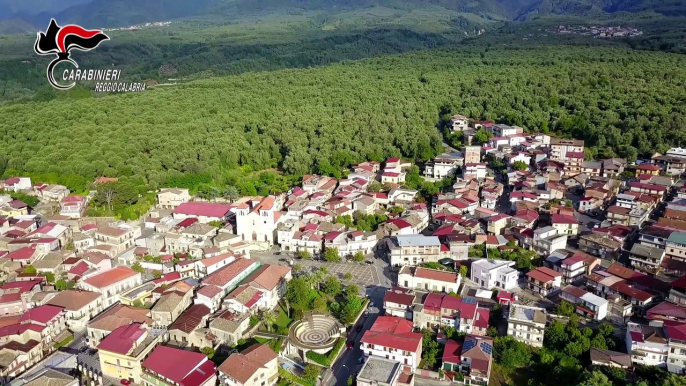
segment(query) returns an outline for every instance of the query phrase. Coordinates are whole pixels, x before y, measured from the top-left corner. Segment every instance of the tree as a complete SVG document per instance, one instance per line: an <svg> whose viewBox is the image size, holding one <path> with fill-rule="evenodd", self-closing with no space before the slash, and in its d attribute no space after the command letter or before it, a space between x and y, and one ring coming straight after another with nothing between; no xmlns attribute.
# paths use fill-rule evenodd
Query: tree
<svg viewBox="0 0 686 386"><path fill-rule="evenodd" d="M353 255L353 261L356 262L361 262L365 261L365 256L360 250Z"/></svg>
<svg viewBox="0 0 686 386"><path fill-rule="evenodd" d="M520 160L516 161L512 164L512 167L514 170L523 171L528 169L528 165L523 161L518 161Z"/></svg>
<svg viewBox="0 0 686 386"><path fill-rule="evenodd" d="M376 181L369 184L368 189L369 192L381 192L382 188L383 187L381 183Z"/></svg>
<svg viewBox="0 0 686 386"><path fill-rule="evenodd" d="M212 359L215 353L215 350L211 347L205 347L201 349L201 352L207 356L209 358L207 359Z"/></svg>
<svg viewBox="0 0 686 386"><path fill-rule="evenodd" d="M302 311L306 310L309 304L309 294L311 286L307 284L306 280L301 277L297 277L299 278L294 278L287 283L286 297L291 306L294 310L302 312Z"/></svg>
<svg viewBox="0 0 686 386"><path fill-rule="evenodd" d="M36 268L31 265L29 265L25 267L23 271L24 274L35 275L36 275L37 271Z"/></svg>
<svg viewBox="0 0 686 386"><path fill-rule="evenodd" d="M116 193L115 185L111 183L105 183L98 188L98 192L99 200L106 203L110 211L112 211L112 204L114 197Z"/></svg>
<svg viewBox="0 0 686 386"><path fill-rule="evenodd" d="M349 376L346 382L346 385L349 386L353 386L354 382L353 376L351 376L353 375Z"/></svg>
<svg viewBox="0 0 686 386"><path fill-rule="evenodd" d="M512 336L506 336L502 337L498 337L494 339L494 360L510 372L518 368L526 366L530 363L532 355L528 347L523 343L514 339Z"/></svg>
<svg viewBox="0 0 686 386"><path fill-rule="evenodd" d="M565 330L565 326L560 322L556 320L553 320L548 327L545 332L544 338L544 342L545 346L549 348L554 350L558 350L563 348L568 339Z"/></svg>
<svg viewBox="0 0 686 386"><path fill-rule="evenodd" d="M359 297L359 291L360 291L359 287L355 284L351 284L353 283L346 285L345 291L346 297L353 297L351 296Z"/></svg>
<svg viewBox="0 0 686 386"><path fill-rule="evenodd" d="M344 274L343 277L344 280L348 281L352 280L352 274L348 272Z"/></svg>
<svg viewBox="0 0 686 386"><path fill-rule="evenodd" d="M223 223L220 221L216 220L214 221L210 221L208 224L208 225L213 226L217 228L221 228L223 227Z"/></svg>
<svg viewBox="0 0 686 386"><path fill-rule="evenodd" d="M496 327L494 326L489 326L486 332L486 335L494 338L498 336L498 331Z"/></svg>
<svg viewBox="0 0 686 386"><path fill-rule="evenodd" d="M297 254L298 258L303 259L308 259L312 256L311 255L308 251L298 251Z"/></svg>
<svg viewBox="0 0 686 386"><path fill-rule="evenodd" d="M320 375L320 370L318 366L311 364L307 364L301 376L303 380L310 384L314 384Z"/></svg>
<svg viewBox="0 0 686 386"><path fill-rule="evenodd" d="M49 283L55 283L55 277L53 273L51 272L48 272L44 273L46 281Z"/></svg>
<svg viewBox="0 0 686 386"><path fill-rule="evenodd" d="M325 298L323 297L318 297L314 299L313 304L313 310L322 312L327 310L327 302Z"/></svg>
<svg viewBox="0 0 686 386"><path fill-rule="evenodd" d="M267 331L271 331L272 326L275 324L276 320L276 316L273 311L267 310L262 313L262 319L263 323L267 329Z"/></svg>
<svg viewBox="0 0 686 386"><path fill-rule="evenodd" d="M55 288L59 291L63 291L67 289L67 284L65 280L61 279L55 283Z"/></svg>
<svg viewBox="0 0 686 386"><path fill-rule="evenodd" d="M460 267L459 272L461 277L464 278L467 276L468 271L468 267L465 265L461 266Z"/></svg>
<svg viewBox="0 0 686 386"><path fill-rule="evenodd" d="M589 372L585 372L583 376L583 381L577 386L613 386L613 383L609 380L607 376L600 371L595 371Z"/></svg>
<svg viewBox="0 0 686 386"><path fill-rule="evenodd" d="M303 270L303 268L301 264L300 263L296 263L293 267L293 271L296 273L301 273Z"/></svg>
<svg viewBox="0 0 686 386"><path fill-rule="evenodd" d="M152 274L155 279L157 279L161 277L162 277L162 272L158 270L156 270L152 272Z"/></svg>
<svg viewBox="0 0 686 386"><path fill-rule="evenodd" d="M438 358L440 351L440 347L432 330L428 329L421 330L423 335L422 342L422 361L425 368L429 369L433 368Z"/></svg>
<svg viewBox="0 0 686 386"><path fill-rule="evenodd" d="M223 195L225 199L229 200L232 203L241 196L238 190L235 186L228 186L224 191Z"/></svg>
<svg viewBox="0 0 686 386"><path fill-rule="evenodd" d="M131 267L131 269L142 274L146 272L146 269L143 267L142 266L140 262L135 262Z"/></svg>
<svg viewBox="0 0 686 386"><path fill-rule="evenodd" d="M359 297L355 296L349 296L346 301L342 309L341 308L340 318L343 323L347 325L351 325L355 320L362 308L362 303Z"/></svg>
<svg viewBox="0 0 686 386"><path fill-rule="evenodd" d="M341 284L339 280L333 276L328 276L325 280L322 288L323 292L329 295L333 296L338 295L341 291Z"/></svg>
<svg viewBox="0 0 686 386"><path fill-rule="evenodd" d="M340 262L341 260L339 253L337 248L326 248L324 256L324 260L330 262Z"/></svg>
<svg viewBox="0 0 686 386"><path fill-rule="evenodd" d="M473 143L480 145L481 145L489 141L493 136L493 134L483 129L478 129L474 134L473 139Z"/></svg>
<svg viewBox="0 0 686 386"><path fill-rule="evenodd" d="M557 309L557 313L560 315L565 316L570 316L574 314L575 314L575 309L573 305L569 302L564 300L558 305Z"/></svg>

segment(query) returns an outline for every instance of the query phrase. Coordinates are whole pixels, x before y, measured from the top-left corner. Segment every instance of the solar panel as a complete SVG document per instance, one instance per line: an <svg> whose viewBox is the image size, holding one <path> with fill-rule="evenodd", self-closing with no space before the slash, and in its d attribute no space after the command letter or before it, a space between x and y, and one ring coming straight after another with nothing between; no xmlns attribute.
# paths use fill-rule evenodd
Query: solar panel
<svg viewBox="0 0 686 386"><path fill-rule="evenodd" d="M474 347L476 343L476 341L474 340L468 340L470 341L465 341L463 347L463 352L464 352Z"/></svg>
<svg viewBox="0 0 686 386"><path fill-rule="evenodd" d="M490 355L492 354L492 346L489 344L485 342L482 342L480 346L482 350L486 353Z"/></svg>
<svg viewBox="0 0 686 386"><path fill-rule="evenodd" d="M472 304L476 304L477 302L477 300L476 299L468 298L464 298L462 299L463 303Z"/></svg>

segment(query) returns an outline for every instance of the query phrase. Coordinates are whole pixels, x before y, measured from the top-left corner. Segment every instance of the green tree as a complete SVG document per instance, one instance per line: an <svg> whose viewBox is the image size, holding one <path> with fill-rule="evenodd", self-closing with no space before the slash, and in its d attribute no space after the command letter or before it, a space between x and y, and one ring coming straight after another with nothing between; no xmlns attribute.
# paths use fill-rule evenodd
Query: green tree
<svg viewBox="0 0 686 386"><path fill-rule="evenodd" d="M353 375L349 376L346 382L346 385L349 386L353 386L354 382L353 376L351 376Z"/></svg>
<svg viewBox="0 0 686 386"><path fill-rule="evenodd" d="M528 169L528 165L523 161L516 161L512 164L512 168L515 170L523 171Z"/></svg>
<svg viewBox="0 0 686 386"><path fill-rule="evenodd" d="M494 339L494 360L504 368L509 371L529 365L532 355L528 347L523 343L510 336L505 336L503 337L498 337Z"/></svg>
<svg viewBox="0 0 686 386"><path fill-rule="evenodd" d="M297 277L289 281L287 285L286 297L290 305L294 310L302 312L306 310L309 304L309 294L311 286L307 283L305 279L301 277Z"/></svg>
<svg viewBox="0 0 686 386"><path fill-rule="evenodd" d="M55 283L55 277L54 273L50 272L46 272L42 274L46 275L45 276L46 281L49 283Z"/></svg>
<svg viewBox="0 0 686 386"><path fill-rule="evenodd" d="M468 271L468 267L464 265L461 265L459 271L461 277L464 278L467 276Z"/></svg>
<svg viewBox="0 0 686 386"><path fill-rule="evenodd" d="M240 194L235 186L228 186L224 191L223 195L225 199L229 200L232 203L240 197Z"/></svg>
<svg viewBox="0 0 686 386"><path fill-rule="evenodd" d="M344 274L343 277L344 280L348 281L352 280L352 274L348 272Z"/></svg>
<svg viewBox="0 0 686 386"><path fill-rule="evenodd" d="M131 269L142 274L146 272L145 267L144 269L140 263L141 262L135 262L131 267Z"/></svg>
<svg viewBox="0 0 686 386"><path fill-rule="evenodd" d="M474 134L473 139L473 143L478 145L482 145L489 141L493 136L493 134L488 131L483 129L478 129Z"/></svg>
<svg viewBox="0 0 686 386"><path fill-rule="evenodd" d="M35 275L37 274L37 272L36 268L31 265L29 265L25 267L23 271L24 274Z"/></svg>
<svg viewBox="0 0 686 386"><path fill-rule="evenodd" d="M215 350L211 347L203 347L200 351L208 357L208 359L212 359L215 353Z"/></svg>
<svg viewBox="0 0 686 386"><path fill-rule="evenodd" d="M360 250L353 255L353 261L356 262L364 262L365 260L365 256Z"/></svg>
<svg viewBox="0 0 686 386"><path fill-rule="evenodd" d="M382 188L383 187L381 183L376 181L371 183L370 184L368 187L368 191L371 192L381 192Z"/></svg>
<svg viewBox="0 0 686 386"><path fill-rule="evenodd" d="M325 251L324 255L324 259L329 262L340 262L341 260L339 253L337 248L327 248Z"/></svg>
<svg viewBox="0 0 686 386"><path fill-rule="evenodd" d="M162 277L162 271L156 270L152 272L152 274L155 279L160 279L158 278Z"/></svg>
<svg viewBox="0 0 686 386"><path fill-rule="evenodd" d="M276 322L276 317L275 313L269 310L262 312L262 318L263 324L269 333Z"/></svg>
<svg viewBox="0 0 686 386"><path fill-rule="evenodd" d="M341 284L339 280L333 276L328 276L325 280L322 289L325 294L333 296L340 294L342 288Z"/></svg>
<svg viewBox="0 0 686 386"><path fill-rule="evenodd" d="M347 325L351 325L355 320L362 308L362 303L359 297L355 296L348 296L348 297L340 313L340 318L343 323Z"/></svg>
<svg viewBox="0 0 686 386"><path fill-rule="evenodd" d="M301 378L307 382L307 383L312 384L317 380L320 375L320 370L318 366L311 364L307 364L302 374Z"/></svg>
<svg viewBox="0 0 686 386"><path fill-rule="evenodd" d="M216 221L211 221L207 224L213 226L217 228L221 228L223 227L223 223L220 221L218 221L214 220Z"/></svg>
<svg viewBox="0 0 686 386"><path fill-rule="evenodd" d="M574 314L575 314L575 309L573 305L569 302L564 300L558 305L557 309L557 313L560 315L565 316L570 316Z"/></svg>
<svg viewBox="0 0 686 386"><path fill-rule="evenodd" d="M345 287L345 291L346 297L351 297L356 296L354 297L359 297L359 293L360 289L356 284L349 284Z"/></svg>
<svg viewBox="0 0 686 386"><path fill-rule="evenodd" d="M55 283L55 288L59 291L63 291L67 289L67 284L65 280L61 279Z"/></svg>
<svg viewBox="0 0 686 386"><path fill-rule="evenodd" d="M609 380L607 376L600 371L593 371L589 373L589 372L584 373L583 377L583 381L578 386L613 386L613 383Z"/></svg>
<svg viewBox="0 0 686 386"><path fill-rule="evenodd" d="M497 328L493 326L489 326L486 332L486 335L494 338L498 336L498 332Z"/></svg>
<svg viewBox="0 0 686 386"><path fill-rule="evenodd" d="M297 254L298 258L303 259L309 259L311 258L311 254L307 251L303 251L298 251Z"/></svg>
<svg viewBox="0 0 686 386"><path fill-rule="evenodd" d="M301 264L300 263L296 263L293 267L293 271L296 273L301 273L303 270L303 268Z"/></svg>
<svg viewBox="0 0 686 386"><path fill-rule="evenodd" d="M318 297L314 299L313 304L313 310L322 312L327 310L327 302L325 298L323 297Z"/></svg>

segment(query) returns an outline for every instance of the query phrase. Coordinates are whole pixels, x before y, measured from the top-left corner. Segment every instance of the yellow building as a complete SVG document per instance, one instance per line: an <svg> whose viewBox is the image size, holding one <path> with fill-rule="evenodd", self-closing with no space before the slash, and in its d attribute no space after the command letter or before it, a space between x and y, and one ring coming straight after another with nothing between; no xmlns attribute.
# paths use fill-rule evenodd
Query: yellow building
<svg viewBox="0 0 686 386"><path fill-rule="evenodd" d="M98 344L100 365L104 375L120 379L127 379L137 384L141 384L142 362L161 340L162 336L153 336L146 330L147 325L142 323L134 323L122 326L114 330Z"/></svg>

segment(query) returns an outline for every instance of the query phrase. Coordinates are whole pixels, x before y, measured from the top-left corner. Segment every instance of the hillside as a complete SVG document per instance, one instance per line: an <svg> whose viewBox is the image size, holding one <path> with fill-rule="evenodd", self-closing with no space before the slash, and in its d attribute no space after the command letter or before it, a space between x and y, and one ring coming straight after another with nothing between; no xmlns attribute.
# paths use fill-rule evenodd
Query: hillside
<svg viewBox="0 0 686 386"><path fill-rule="evenodd" d="M17 6L10 0L0 0L0 19L20 18L38 27L44 25L52 16L64 23L77 23L89 28L126 26L149 22L197 17L206 18L217 18L227 22L239 20L244 17L274 13L295 15L313 11L336 12L358 10L380 6L400 10L415 10L430 7L439 7L449 11L472 14L489 19L500 20L527 20L535 17L553 14L566 15L581 15L608 12L656 12L671 16L686 15L686 4L680 0L477 0L314 0L310 1L296 0L164 0L73 0L58 3L47 0L33 0L33 6Z"/></svg>
<svg viewBox="0 0 686 386"><path fill-rule="evenodd" d="M145 93L82 98L79 90L62 94L64 98L43 102L0 105L0 147L4 150L0 164L16 172L49 173L58 176L78 175L90 180L97 175L139 177L156 185L182 173L208 172L220 185L238 167L260 170L277 167L289 176L330 169L367 159L379 161L392 155L425 160L435 155L441 146L436 124L452 112L519 125L533 131L549 131L586 140L588 157L622 156L632 159L686 143L686 56L624 49L539 46L534 48L449 50L373 58L307 69L293 69L200 80L172 87L149 90Z"/></svg>

